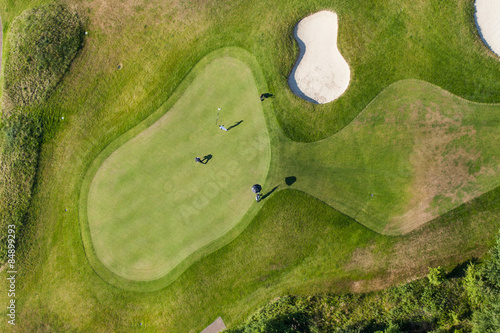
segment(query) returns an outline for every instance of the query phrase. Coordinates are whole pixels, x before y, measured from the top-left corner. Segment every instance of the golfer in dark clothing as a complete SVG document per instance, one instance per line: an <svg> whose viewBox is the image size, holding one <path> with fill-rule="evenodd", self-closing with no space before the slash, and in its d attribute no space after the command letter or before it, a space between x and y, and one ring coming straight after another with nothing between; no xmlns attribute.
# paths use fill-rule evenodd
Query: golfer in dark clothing
<svg viewBox="0 0 500 333"><path fill-rule="evenodd" d="M196 157L195 160L195 162L202 163L201 159L198 157Z"/></svg>

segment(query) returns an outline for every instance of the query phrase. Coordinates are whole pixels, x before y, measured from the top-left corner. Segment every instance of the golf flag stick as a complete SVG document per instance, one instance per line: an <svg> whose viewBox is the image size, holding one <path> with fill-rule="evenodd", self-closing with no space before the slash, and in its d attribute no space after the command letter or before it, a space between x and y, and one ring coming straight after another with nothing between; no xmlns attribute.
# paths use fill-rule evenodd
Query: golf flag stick
<svg viewBox="0 0 500 333"><path fill-rule="evenodd" d="M222 109L220 108L218 108L217 118L216 121L216 126L218 123L218 119L220 110Z"/></svg>

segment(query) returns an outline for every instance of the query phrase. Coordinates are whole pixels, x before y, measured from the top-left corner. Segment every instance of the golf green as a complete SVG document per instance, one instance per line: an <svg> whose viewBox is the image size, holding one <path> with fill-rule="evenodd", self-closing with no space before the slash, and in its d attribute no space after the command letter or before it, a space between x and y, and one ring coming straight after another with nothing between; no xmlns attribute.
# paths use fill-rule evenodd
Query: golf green
<svg viewBox="0 0 500 333"><path fill-rule="evenodd" d="M132 281L153 281L165 276L184 260L202 248L214 243L241 221L243 216L256 201L250 187L254 184L264 182L270 162L270 143L259 95L251 69L243 61L230 57L221 57L213 60L200 71L168 112L153 124L126 142L111 143L118 148L106 156L97 158L101 164L95 173L88 189L87 218L93 249L98 259L105 267L118 276ZM224 125L229 131L222 131L217 125ZM195 157L200 157L204 163L195 163Z"/></svg>

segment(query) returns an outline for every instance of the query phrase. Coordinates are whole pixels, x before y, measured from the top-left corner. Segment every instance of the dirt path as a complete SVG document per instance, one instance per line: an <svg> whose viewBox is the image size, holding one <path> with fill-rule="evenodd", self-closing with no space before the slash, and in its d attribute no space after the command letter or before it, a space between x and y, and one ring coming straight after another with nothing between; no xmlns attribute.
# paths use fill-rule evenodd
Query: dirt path
<svg viewBox="0 0 500 333"><path fill-rule="evenodd" d="M217 333L222 331L226 329L226 327L221 317L218 317L215 321L201 332L202 333Z"/></svg>

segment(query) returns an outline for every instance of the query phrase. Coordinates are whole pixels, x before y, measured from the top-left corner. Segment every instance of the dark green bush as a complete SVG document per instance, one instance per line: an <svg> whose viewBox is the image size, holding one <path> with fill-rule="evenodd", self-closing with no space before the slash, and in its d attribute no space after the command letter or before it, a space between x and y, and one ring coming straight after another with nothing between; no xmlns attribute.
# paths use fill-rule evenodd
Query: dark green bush
<svg viewBox="0 0 500 333"><path fill-rule="evenodd" d="M444 281L446 275L444 269L441 267L439 266L434 268L430 267L429 269L428 278L430 283L434 285L438 285L442 283L442 281Z"/></svg>
<svg viewBox="0 0 500 333"><path fill-rule="evenodd" d="M483 267L470 279L474 279L475 288L469 288L474 292L468 294L474 299L479 300L478 309L474 314L473 318L474 328L474 332L491 333L500 331L500 235L495 246L490 252L490 257L485 263Z"/></svg>

